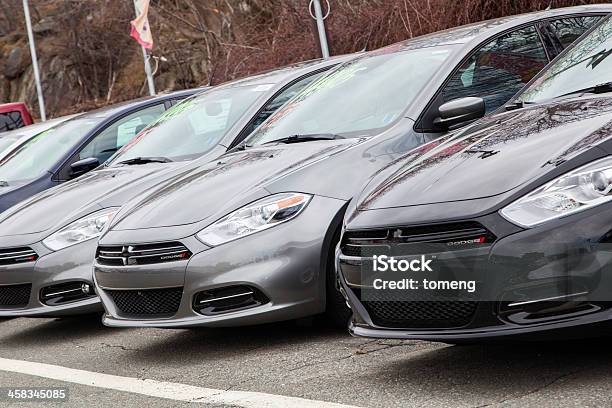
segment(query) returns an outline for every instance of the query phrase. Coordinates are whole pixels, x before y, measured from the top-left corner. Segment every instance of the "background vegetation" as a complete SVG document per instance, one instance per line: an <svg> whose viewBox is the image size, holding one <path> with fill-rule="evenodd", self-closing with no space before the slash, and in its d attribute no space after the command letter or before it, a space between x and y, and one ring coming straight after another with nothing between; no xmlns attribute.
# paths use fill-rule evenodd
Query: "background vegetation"
<svg viewBox="0 0 612 408"><path fill-rule="evenodd" d="M308 0L152 0L150 19L155 41L153 66L157 68L156 83L158 90L180 89L210 83L214 84L260 71L320 56L314 23L308 12ZM134 16L132 0L30 0L48 113L50 117L146 95L145 77L139 47L129 35L129 22ZM331 12L326 22L332 55L379 47L419 35L477 21L553 7L587 4L592 1L572 0L330 0ZM16 0L0 0L0 102L23 100L37 113L37 104L21 2Z"/></svg>

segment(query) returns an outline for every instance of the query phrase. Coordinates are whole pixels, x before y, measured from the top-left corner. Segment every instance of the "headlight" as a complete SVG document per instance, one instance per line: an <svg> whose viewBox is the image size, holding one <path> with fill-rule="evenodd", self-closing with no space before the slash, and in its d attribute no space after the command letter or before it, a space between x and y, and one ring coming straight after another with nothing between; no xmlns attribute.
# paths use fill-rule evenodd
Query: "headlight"
<svg viewBox="0 0 612 408"><path fill-rule="evenodd" d="M45 246L52 250L56 251L93 238L99 237L108 225L113 217L119 210L118 208L111 208L100 211L94 213L77 220L51 235L42 241Z"/></svg>
<svg viewBox="0 0 612 408"><path fill-rule="evenodd" d="M569 172L544 185L504 208L500 212L503 217L516 224L526 227L531 227L553 219L564 217L593 207L612 200L612 156L594 162Z"/></svg>
<svg viewBox="0 0 612 408"><path fill-rule="evenodd" d="M214 246L218 245L270 228L281 223L288 221L296 217L307 205L313 196L300 193L282 193L270 196L247 205L227 215L201 231L196 235L200 240L207 244Z"/></svg>

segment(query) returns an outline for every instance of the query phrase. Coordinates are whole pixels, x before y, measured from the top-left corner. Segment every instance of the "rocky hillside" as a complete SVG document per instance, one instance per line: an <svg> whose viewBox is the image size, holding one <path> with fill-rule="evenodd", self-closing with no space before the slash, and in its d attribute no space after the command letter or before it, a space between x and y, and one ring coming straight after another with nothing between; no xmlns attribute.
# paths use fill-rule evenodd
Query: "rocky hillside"
<svg viewBox="0 0 612 408"><path fill-rule="evenodd" d="M156 70L155 80L158 90L182 89L208 83L216 83L289 63L320 56L314 23L308 12L308 0L152 0L150 18L155 41L153 65ZM140 48L129 36L129 22L135 14L131 0L30 0L31 10L48 114L51 117L145 95L146 89ZM331 51L336 54L374 48L417 35L475 21L545 8L550 4L554 7L589 3L589 1L563 0L541 1L525 0L335 0L330 0L331 12L326 21ZM21 2L17 0L0 0L0 102L25 100L36 115L38 109Z"/></svg>

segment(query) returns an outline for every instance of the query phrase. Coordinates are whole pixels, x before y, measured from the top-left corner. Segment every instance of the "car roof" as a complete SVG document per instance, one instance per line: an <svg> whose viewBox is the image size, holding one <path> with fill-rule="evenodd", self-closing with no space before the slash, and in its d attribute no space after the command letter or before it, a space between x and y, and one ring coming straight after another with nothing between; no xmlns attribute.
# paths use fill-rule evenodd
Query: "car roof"
<svg viewBox="0 0 612 408"><path fill-rule="evenodd" d="M205 86L191 89L175 91L153 97L144 97L133 100L118 103L80 114L78 118L86 118L88 117L101 119L111 117L124 111L150 104L155 101L161 101L176 98L185 98L200 93L213 88L270 84L275 85L280 83L284 83L314 70L321 69L330 66L336 65L354 58L360 54L356 53L337 56L332 57L328 59L316 59L297 63L228 82L215 86Z"/></svg>
<svg viewBox="0 0 612 408"><path fill-rule="evenodd" d="M27 107L25 103L23 102L10 102L8 103L4 103L0 104L0 108L4 108L8 109L15 108L13 109L24 107L24 106Z"/></svg>
<svg viewBox="0 0 612 408"><path fill-rule="evenodd" d="M339 64L357 57L361 53L355 53L336 56L331 57L327 59L316 59L304 61L267 71L255 74L247 77L234 80L217 85L219 87L250 86L270 84L274 85L286 82L310 72Z"/></svg>
<svg viewBox="0 0 612 408"><path fill-rule="evenodd" d="M44 131L61 123L65 121L74 118L80 114L72 114L64 116L47 120L43 122L39 122L20 128L16 129L6 132L0 133L0 137L7 137L15 139L20 139L20 138L33 136Z"/></svg>
<svg viewBox="0 0 612 408"><path fill-rule="evenodd" d="M578 14L605 14L612 13L612 4L597 4L553 9L516 15L482 21L412 38L401 42L390 45L381 49L389 52L433 46L455 44L463 44L471 47L484 41L497 34L517 26L540 20Z"/></svg>
<svg viewBox="0 0 612 408"><path fill-rule="evenodd" d="M135 99L114 104L83 113L78 117L83 118L91 117L94 118L107 118L115 115L120 114L124 111L155 103L177 98L184 98L205 91L210 87L200 87L185 90L175 91L167 93L159 94L155 96L148 96Z"/></svg>

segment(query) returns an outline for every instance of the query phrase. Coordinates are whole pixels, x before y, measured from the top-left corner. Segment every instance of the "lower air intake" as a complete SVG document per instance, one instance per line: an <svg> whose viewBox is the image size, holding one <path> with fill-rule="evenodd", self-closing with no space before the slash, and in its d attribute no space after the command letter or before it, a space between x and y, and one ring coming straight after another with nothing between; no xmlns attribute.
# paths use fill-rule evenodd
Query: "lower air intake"
<svg viewBox="0 0 612 408"><path fill-rule="evenodd" d="M127 316L164 317L169 317L174 315L178 310L181 301L183 289L181 286L177 288L142 290L107 290L105 291L112 299L116 307L122 315Z"/></svg>
<svg viewBox="0 0 612 408"><path fill-rule="evenodd" d="M95 296L95 292L92 284L80 281L76 281L72 282L68 282L44 287L40 292L40 299L42 303L51 306L55 306L67 303L83 300Z"/></svg>
<svg viewBox="0 0 612 408"><path fill-rule="evenodd" d="M258 306L267 303L269 300L263 293L254 287L243 285L236 285L227 287L211 289L197 293L194 298L193 309L197 312L206 315L214 315L246 309Z"/></svg>
<svg viewBox="0 0 612 408"><path fill-rule="evenodd" d="M379 300L370 291L367 300L361 300L374 324L381 327L398 328L453 328L469 325L476 311L478 301L462 301L454 300L438 301L434 300L424 301L385 300L382 293Z"/></svg>
<svg viewBox="0 0 612 408"><path fill-rule="evenodd" d="M0 307L5 308L11 308L22 307L26 306L29 302L32 284L22 284L20 285L16 285L0 286Z"/></svg>

